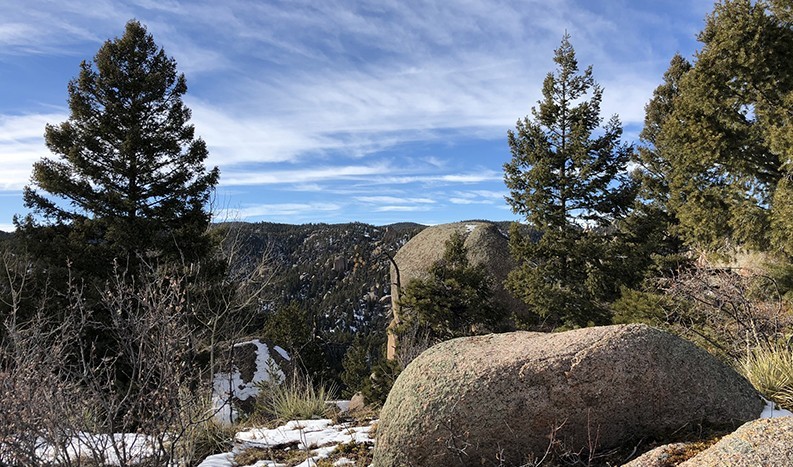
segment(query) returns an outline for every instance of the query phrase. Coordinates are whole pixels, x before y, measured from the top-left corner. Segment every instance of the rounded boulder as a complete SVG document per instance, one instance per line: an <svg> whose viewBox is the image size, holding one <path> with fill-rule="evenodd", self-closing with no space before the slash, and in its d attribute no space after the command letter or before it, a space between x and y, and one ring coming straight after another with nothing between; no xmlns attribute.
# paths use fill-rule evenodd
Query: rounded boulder
<svg viewBox="0 0 793 467"><path fill-rule="evenodd" d="M621 325L582 329L554 334L518 332L453 339L430 348L413 361L398 377L381 412L373 463L379 467L411 465L519 465L542 457L549 447L577 452L612 448L643 437L662 438L687 424L698 423L715 427L736 427L759 416L764 405L758 393L736 372L692 344L669 333L644 325Z"/></svg>
<svg viewBox="0 0 793 467"><path fill-rule="evenodd" d="M392 265L390 271L392 285L391 290L392 309L394 316L390 329L400 324L400 291L413 279L425 280L429 278L432 266L443 257L447 242L455 232L463 236L469 262L473 265L483 264L493 279L493 295L495 300L508 311L522 317L528 317L528 311L525 305L508 291L504 286L508 273L514 268L514 262L509 251L509 241L507 236L496 224L485 221L468 221L432 226L423 230L406 243L397 253L394 258L397 268ZM388 359L394 359L397 345L394 333L389 333L387 352Z"/></svg>

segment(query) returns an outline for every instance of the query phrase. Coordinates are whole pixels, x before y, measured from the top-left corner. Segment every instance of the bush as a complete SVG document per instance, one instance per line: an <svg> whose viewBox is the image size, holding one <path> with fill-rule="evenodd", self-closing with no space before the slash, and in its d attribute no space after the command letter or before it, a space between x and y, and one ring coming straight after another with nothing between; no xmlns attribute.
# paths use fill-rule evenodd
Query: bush
<svg viewBox="0 0 793 467"><path fill-rule="evenodd" d="M788 344L776 344L771 346L757 347L750 351L740 363L740 371L752 384L760 392L783 408L793 411L793 350Z"/></svg>
<svg viewBox="0 0 793 467"><path fill-rule="evenodd" d="M254 415L261 416L267 420L275 420L284 421L327 417L331 415L327 401L334 398L337 391L335 385L318 384L316 387L310 377L302 378L295 373L290 380L279 383L265 381L257 384L259 391Z"/></svg>
<svg viewBox="0 0 793 467"><path fill-rule="evenodd" d="M365 381L361 391L367 404L373 407L382 407L396 379L401 372L403 368L398 361L392 360L382 360L373 367L371 377Z"/></svg>
<svg viewBox="0 0 793 467"><path fill-rule="evenodd" d="M221 424L212 419L208 419L202 423L193 426L185 435L182 448L185 452L185 457L196 461L200 461L211 455L227 452L232 449L234 437L237 431L237 426Z"/></svg>

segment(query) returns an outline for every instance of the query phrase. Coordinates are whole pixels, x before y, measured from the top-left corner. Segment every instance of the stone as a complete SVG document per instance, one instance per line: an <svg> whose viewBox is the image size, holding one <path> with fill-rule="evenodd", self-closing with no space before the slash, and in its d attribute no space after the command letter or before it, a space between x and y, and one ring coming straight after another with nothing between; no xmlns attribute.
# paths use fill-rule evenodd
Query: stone
<svg viewBox="0 0 793 467"><path fill-rule="evenodd" d="M454 339L429 348L400 374L381 412L373 464L382 467L406 465L520 465L530 458L541 458L553 437L560 447L576 451L619 447L643 437L660 439L689 423L731 429L759 416L764 405L759 395L742 376L688 341L646 325L636 324L581 329L555 334L516 332Z"/></svg>
<svg viewBox="0 0 793 467"><path fill-rule="evenodd" d="M660 446L649 451L623 465L622 467L666 467L675 466L681 463L675 459L681 458L685 459L685 455L690 448L691 443L673 443Z"/></svg>
<svg viewBox="0 0 793 467"><path fill-rule="evenodd" d="M734 432L724 437L714 445L680 465L682 467L715 467L719 466L742 467L782 467L793 466L793 417L783 417L781 418L767 418L755 420L745 424Z"/></svg>
<svg viewBox="0 0 793 467"><path fill-rule="evenodd" d="M353 414L364 410L366 406L365 398L361 392L356 392L352 397L350 401L349 407L348 409L349 413Z"/></svg>
<svg viewBox="0 0 793 467"><path fill-rule="evenodd" d="M455 231L466 237L464 245L468 252L468 258L471 265L484 264L494 281L494 299L510 312L523 316L527 316L526 306L505 289L503 284L515 264L510 254L507 236L493 223L482 221L469 221L432 226L423 230L406 243L395 255L394 260L398 267L391 266L391 299L394 318L389 329L399 324L399 298L400 286L404 287L413 279L428 279L430 269L434 263L442 259L447 242ZM396 339L393 333L389 332L387 351L387 359L395 359Z"/></svg>

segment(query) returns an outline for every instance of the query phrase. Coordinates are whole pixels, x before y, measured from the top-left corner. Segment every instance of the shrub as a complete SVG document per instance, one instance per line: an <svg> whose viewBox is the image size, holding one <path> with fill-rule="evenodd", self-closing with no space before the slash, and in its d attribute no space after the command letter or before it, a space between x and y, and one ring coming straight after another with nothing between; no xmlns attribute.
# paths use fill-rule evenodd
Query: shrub
<svg viewBox="0 0 793 467"><path fill-rule="evenodd" d="M760 392L783 408L793 411L793 350L788 344L773 344L775 345L757 347L748 352L747 356L740 362L740 369L742 373L753 385Z"/></svg>
<svg viewBox="0 0 793 467"><path fill-rule="evenodd" d="M267 381L258 384L259 394L255 411L255 415L260 415L269 420L280 420L285 421L292 420L318 418L329 416L330 412L327 401L334 398L337 391L335 385L327 385L323 384L315 385L310 377L300 377L295 373L290 380L279 383L274 383Z"/></svg>
<svg viewBox="0 0 793 467"><path fill-rule="evenodd" d="M211 455L229 451L233 446L233 441L237 430L237 426L221 424L212 419L208 419L202 423L193 426L185 435L183 439L182 448L185 451L184 458L191 459L195 461L199 461Z"/></svg>

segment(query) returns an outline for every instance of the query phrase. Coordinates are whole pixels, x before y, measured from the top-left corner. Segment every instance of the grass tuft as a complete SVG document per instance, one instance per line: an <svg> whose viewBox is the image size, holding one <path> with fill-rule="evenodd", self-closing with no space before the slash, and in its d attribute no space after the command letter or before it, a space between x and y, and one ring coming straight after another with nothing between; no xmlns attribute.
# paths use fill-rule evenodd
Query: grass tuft
<svg viewBox="0 0 793 467"><path fill-rule="evenodd" d="M280 383L264 382L259 385L259 393L257 397L257 405L255 411L266 419L283 421L318 418L328 417L332 416L331 409L327 402L335 397L337 390L336 385L314 384L310 377L302 378L296 374L291 379Z"/></svg>
<svg viewBox="0 0 793 467"><path fill-rule="evenodd" d="M767 398L773 401L781 407L793 411L793 349L783 343L767 347L758 347L752 350L748 354L740 363L739 369L755 388Z"/></svg>

